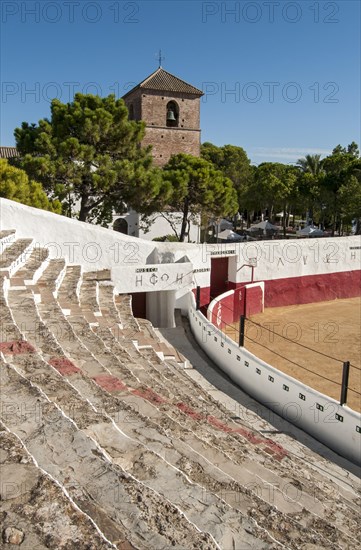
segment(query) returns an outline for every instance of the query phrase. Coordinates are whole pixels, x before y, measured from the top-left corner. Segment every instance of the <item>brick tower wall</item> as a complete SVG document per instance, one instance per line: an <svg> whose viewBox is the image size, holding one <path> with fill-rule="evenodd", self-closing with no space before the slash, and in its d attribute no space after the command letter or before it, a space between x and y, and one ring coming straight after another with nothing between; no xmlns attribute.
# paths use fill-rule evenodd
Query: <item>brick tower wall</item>
<svg viewBox="0 0 361 550"><path fill-rule="evenodd" d="M138 89L125 97L125 102L128 108L133 104L134 120L143 120L146 124L146 135L142 142L143 146L152 145L152 151L155 164L161 166L167 162L172 154L183 153L200 156L200 96L171 92L158 92L151 90ZM179 110L179 127L166 127L167 105L170 100L177 103Z"/></svg>

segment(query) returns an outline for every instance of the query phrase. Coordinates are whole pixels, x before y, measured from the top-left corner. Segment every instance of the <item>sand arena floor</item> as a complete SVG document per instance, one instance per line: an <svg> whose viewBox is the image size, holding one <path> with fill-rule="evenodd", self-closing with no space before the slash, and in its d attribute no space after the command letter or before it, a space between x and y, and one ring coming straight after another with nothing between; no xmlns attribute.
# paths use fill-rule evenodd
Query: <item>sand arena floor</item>
<svg viewBox="0 0 361 550"><path fill-rule="evenodd" d="M317 390L338 400L340 397L343 361L351 361L347 405L357 411L361 410L361 298L353 298L333 301L266 309L264 313L253 316L246 321L245 340L245 347L268 363ZM238 322L224 330L228 335L238 342ZM302 346L310 348L316 351L311 351ZM331 359L317 352L328 355Z"/></svg>

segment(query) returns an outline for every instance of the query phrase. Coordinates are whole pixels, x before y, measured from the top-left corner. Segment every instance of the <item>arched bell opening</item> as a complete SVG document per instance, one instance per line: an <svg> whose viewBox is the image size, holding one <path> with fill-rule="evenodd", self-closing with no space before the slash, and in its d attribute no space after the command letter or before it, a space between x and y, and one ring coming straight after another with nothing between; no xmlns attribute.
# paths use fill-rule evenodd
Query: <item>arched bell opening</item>
<svg viewBox="0 0 361 550"><path fill-rule="evenodd" d="M175 101L171 101L167 103L166 112L166 126L169 127L178 127L179 121L179 108L176 102Z"/></svg>

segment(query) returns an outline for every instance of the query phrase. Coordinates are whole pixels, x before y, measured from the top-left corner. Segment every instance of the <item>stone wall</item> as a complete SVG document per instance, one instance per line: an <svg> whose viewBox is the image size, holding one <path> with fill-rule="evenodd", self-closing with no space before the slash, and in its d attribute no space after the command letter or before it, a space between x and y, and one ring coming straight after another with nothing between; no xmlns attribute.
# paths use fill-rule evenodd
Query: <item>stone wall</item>
<svg viewBox="0 0 361 550"><path fill-rule="evenodd" d="M200 156L200 131L192 131L175 128L163 128L147 127L145 137L142 143L144 146L148 145L152 145L152 152L155 165L160 166L165 165L173 154L184 153L196 156Z"/></svg>
<svg viewBox="0 0 361 550"><path fill-rule="evenodd" d="M129 110L133 108L134 120L143 120L146 124L146 134L142 144L146 146L151 145L155 164L161 166L165 164L173 154L182 153L200 156L200 98L195 95L184 94L172 92L158 92L150 90L143 90L138 88L124 99ZM179 109L178 127L167 127L167 106L170 101L175 102Z"/></svg>

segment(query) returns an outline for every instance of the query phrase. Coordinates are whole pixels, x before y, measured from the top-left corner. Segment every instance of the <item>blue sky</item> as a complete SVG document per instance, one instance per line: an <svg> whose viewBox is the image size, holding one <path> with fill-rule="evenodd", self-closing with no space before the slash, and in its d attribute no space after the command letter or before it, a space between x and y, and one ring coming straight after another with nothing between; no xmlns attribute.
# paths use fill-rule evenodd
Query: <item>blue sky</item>
<svg viewBox="0 0 361 550"><path fill-rule="evenodd" d="M211 141L217 145L232 144L242 146L255 165L265 161L293 162L308 153L328 154L338 142L345 146L352 141L360 142L360 2L343 0L335 2L264 0L222 2L212 1L91 1L83 0L23 1L3 0L1 4L1 145L15 145L13 131L22 121L35 122L49 115L50 99L56 96L64 102L71 100L74 90L104 95L114 92L120 96L155 70L158 66L157 53L160 47L165 57L162 64L165 69L205 91L201 104L202 142Z"/></svg>

